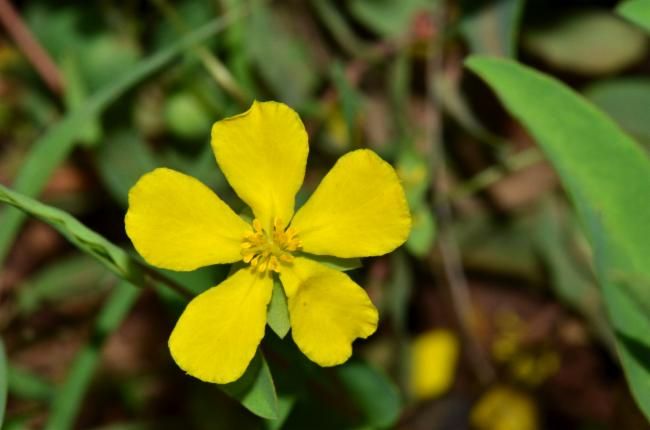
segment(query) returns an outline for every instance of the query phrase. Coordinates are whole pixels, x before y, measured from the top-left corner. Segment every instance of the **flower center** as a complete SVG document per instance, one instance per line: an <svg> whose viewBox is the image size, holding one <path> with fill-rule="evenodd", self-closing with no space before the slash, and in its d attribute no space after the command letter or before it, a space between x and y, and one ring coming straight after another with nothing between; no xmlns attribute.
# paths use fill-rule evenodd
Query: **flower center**
<svg viewBox="0 0 650 430"><path fill-rule="evenodd" d="M276 217L274 222L272 235L268 235L263 228L261 223L258 219L254 219L252 223L253 230L245 233L241 246L241 254L245 263L250 263L254 271L263 273L268 270L279 272L280 263L291 263L294 258L291 253L301 248L301 244L294 229L290 227L284 230L282 221Z"/></svg>

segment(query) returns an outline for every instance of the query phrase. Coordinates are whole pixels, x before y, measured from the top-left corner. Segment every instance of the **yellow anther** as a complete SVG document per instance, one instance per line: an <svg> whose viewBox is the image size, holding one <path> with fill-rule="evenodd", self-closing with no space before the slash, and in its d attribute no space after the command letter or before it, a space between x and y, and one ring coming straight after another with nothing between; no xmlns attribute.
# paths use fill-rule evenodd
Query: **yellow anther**
<svg viewBox="0 0 650 430"><path fill-rule="evenodd" d="M260 221L258 219L254 219L252 224L254 229L256 233L262 233L263 231L262 225Z"/></svg>
<svg viewBox="0 0 650 430"><path fill-rule="evenodd" d="M293 255L286 253L281 255L280 256L280 260L287 263L292 263L294 259Z"/></svg>
<svg viewBox="0 0 650 430"><path fill-rule="evenodd" d="M278 231L282 230L283 226L282 224L283 224L281 220L280 219L276 217L274 221L274 231Z"/></svg>
<svg viewBox="0 0 650 430"><path fill-rule="evenodd" d="M296 230L290 227L284 230L284 224L281 219L275 218L273 222L273 232L266 232L263 228L262 224L258 219L254 219L252 223L252 230L245 233L241 245L241 253L243 261L251 264L253 270L263 273L269 270L279 272L281 264L288 264L292 263L294 258L291 253L299 249L301 245L296 235Z"/></svg>
<svg viewBox="0 0 650 430"><path fill-rule="evenodd" d="M256 255L252 260L250 263L254 268L257 267L260 259L260 255Z"/></svg>
<svg viewBox="0 0 650 430"><path fill-rule="evenodd" d="M269 258L269 262L268 266L269 270L276 271L277 271L278 267L278 258L274 255L273 255Z"/></svg>

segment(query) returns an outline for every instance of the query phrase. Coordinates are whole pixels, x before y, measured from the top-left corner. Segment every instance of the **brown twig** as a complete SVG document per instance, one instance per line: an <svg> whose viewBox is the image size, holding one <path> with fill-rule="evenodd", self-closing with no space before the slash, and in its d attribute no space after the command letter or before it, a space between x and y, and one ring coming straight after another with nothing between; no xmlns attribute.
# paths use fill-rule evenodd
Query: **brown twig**
<svg viewBox="0 0 650 430"><path fill-rule="evenodd" d="M55 94L60 95L63 93L64 85L58 68L47 52L42 47L25 24L17 11L8 0L0 0L0 21L20 49L28 60L33 66L46 84Z"/></svg>
<svg viewBox="0 0 650 430"><path fill-rule="evenodd" d="M430 54L427 63L427 83L430 99L433 105L433 110L428 132L431 140L430 167L432 174L432 189L434 193L433 204L437 213L438 235L437 245L442 263L444 276L453 308L467 349L467 356L477 378L484 386L494 379L495 373L492 365L481 346L475 331L474 316L475 315L468 284L462 264L459 246L452 230L453 214L450 201L450 197L444 151L442 145L443 140L442 125L440 111L441 101L435 85L431 85L434 76L442 71L443 63L443 46L441 40L435 39L430 42ZM433 36L442 34L445 23L444 8L441 7L437 14L432 18L437 29Z"/></svg>

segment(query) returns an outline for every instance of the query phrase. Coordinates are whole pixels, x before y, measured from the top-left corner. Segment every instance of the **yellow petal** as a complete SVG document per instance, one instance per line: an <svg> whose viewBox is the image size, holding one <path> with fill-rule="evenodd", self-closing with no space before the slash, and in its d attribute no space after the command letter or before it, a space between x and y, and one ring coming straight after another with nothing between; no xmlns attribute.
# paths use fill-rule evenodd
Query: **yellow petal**
<svg viewBox="0 0 650 430"><path fill-rule="evenodd" d="M272 231L273 221L276 217L282 220L283 227L287 225L293 214L296 194L303 182L308 151L307 134L297 113L283 103L255 101L249 110L243 113L217 122L212 129L212 145L217 161L228 181L240 198L251 207L256 218L261 220L266 231Z"/></svg>
<svg viewBox="0 0 650 430"><path fill-rule="evenodd" d="M185 271L208 265L222 263L230 263L241 260L240 247L243 234L250 228L223 201L206 186L196 179L173 170L165 168L159 168L142 176L129 192L129 207L125 220L126 232L137 250L147 262L155 266L167 269Z"/></svg>
<svg viewBox="0 0 650 430"><path fill-rule="evenodd" d="M505 386L501 386L497 385L482 395L482 396L474 406L470 416L472 427L478 430L538 430L539 414L537 405L531 397L524 392Z"/></svg>
<svg viewBox="0 0 650 430"><path fill-rule="evenodd" d="M169 339L169 347L173 358L180 367L189 374L204 381L222 384L235 381L243 374L253 357L260 342L264 335L267 306L271 298L273 283L271 276L254 273L248 267L238 271L219 285L204 292L191 301L179 319Z"/></svg>
<svg viewBox="0 0 650 430"><path fill-rule="evenodd" d="M423 399L438 396L447 391L453 382L459 354L459 343L457 337L449 330L438 329L426 332L416 337L412 345L411 364L411 386L414 396L418 399Z"/></svg>
<svg viewBox="0 0 650 430"><path fill-rule="evenodd" d="M373 152L369 150L356 150L342 156L324 178L309 200L297 212L291 224L295 229L305 252L321 255L332 255L345 258L382 255L391 251L405 242L408 237L411 225L411 218L403 189L394 169Z"/></svg>
<svg viewBox="0 0 650 430"><path fill-rule="evenodd" d="M322 366L331 366L343 363L352 355L352 342L357 338L367 338L377 329L378 313L365 291L345 274L303 257L297 257L290 267L284 269L280 274L281 281L287 295L292 334L293 339L302 352L311 360Z"/></svg>

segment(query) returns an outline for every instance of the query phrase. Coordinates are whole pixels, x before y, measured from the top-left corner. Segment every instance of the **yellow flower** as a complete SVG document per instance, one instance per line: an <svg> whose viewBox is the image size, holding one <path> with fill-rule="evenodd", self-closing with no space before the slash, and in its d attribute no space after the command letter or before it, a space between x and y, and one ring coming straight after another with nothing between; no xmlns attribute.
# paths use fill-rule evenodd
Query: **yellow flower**
<svg viewBox="0 0 650 430"><path fill-rule="evenodd" d="M453 383L459 355L459 343L455 333L445 329L434 329L418 335L412 343L410 380L412 393L418 399L424 399L438 396L446 392Z"/></svg>
<svg viewBox="0 0 650 430"><path fill-rule="evenodd" d="M344 362L351 356L353 340L370 336L376 329L379 314L364 290L343 273L310 259L310 255L327 255L344 258L375 256L387 253L404 243L409 235L411 220L403 189L393 168L370 150L355 150L341 157L322 181L309 200L294 214L295 196L303 181L308 153L307 134L297 112L278 102L255 102L247 112L216 122L212 130L212 145L218 164L237 195L252 209L255 219L249 225L207 187L193 178L168 168L159 168L143 176L129 192L129 207L125 220L126 230L136 249L149 264L167 269L187 272L206 265L245 262L244 266L217 286L209 289L192 300L179 319L169 339L169 348L176 363L189 374L202 380L222 384L237 380L245 371L264 335L267 311L273 288L273 276L279 276L287 298L293 340L307 357L322 366L333 366Z"/></svg>

